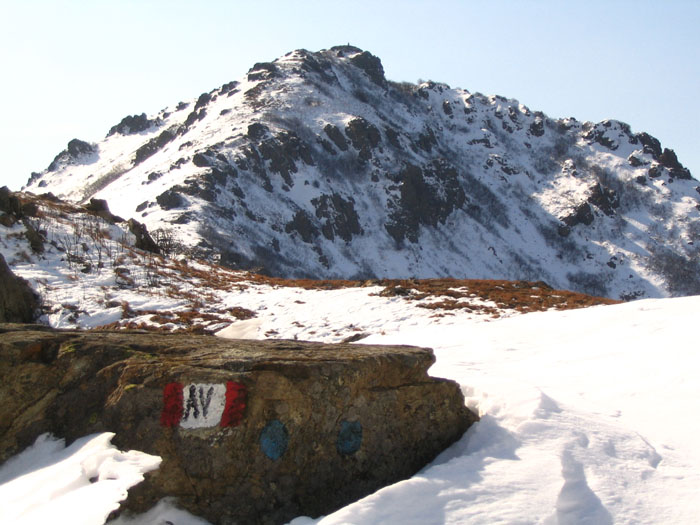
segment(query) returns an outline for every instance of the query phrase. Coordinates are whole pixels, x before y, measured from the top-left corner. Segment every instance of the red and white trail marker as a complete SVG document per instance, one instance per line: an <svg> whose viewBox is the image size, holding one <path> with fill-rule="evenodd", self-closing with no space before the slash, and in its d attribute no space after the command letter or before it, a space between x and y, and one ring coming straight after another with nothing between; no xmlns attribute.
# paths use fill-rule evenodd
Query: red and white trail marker
<svg viewBox="0 0 700 525"><path fill-rule="evenodd" d="M163 408L161 416L161 425L169 427L179 426L186 429L205 428L217 426L225 427L236 426L242 421L246 405L247 391L245 385L237 382L230 381L225 384L193 383L185 385L181 383L170 383L165 386L163 392Z"/></svg>

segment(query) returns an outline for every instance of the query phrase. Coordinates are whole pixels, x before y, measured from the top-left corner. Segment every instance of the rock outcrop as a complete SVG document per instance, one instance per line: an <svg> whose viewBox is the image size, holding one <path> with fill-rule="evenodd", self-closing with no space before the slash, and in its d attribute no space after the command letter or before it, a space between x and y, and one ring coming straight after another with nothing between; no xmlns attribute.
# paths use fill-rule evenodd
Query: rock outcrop
<svg viewBox="0 0 700 525"><path fill-rule="evenodd" d="M79 164L85 164L93 160L99 150L96 145L88 143L79 139L75 138L68 142L67 148L58 154L51 163L47 169L49 171L57 171L61 166Z"/></svg>
<svg viewBox="0 0 700 525"><path fill-rule="evenodd" d="M411 476L461 435L477 417L466 409L458 384L426 375L435 358L429 349L396 346L330 345L292 341L238 341L202 336L124 332L55 331L35 325L0 325L0 448L0 460L4 460L32 442L41 433L50 432L70 440L96 431L115 431L115 445L162 456L162 467L130 492L126 505L136 511L144 510L166 495L175 496L183 507L216 523L281 523L301 514L318 517L392 482Z"/></svg>
<svg viewBox="0 0 700 525"><path fill-rule="evenodd" d="M129 230L135 237L135 241L134 245L135 247L148 252L159 254L161 251L157 243L153 239L149 233L145 225L133 219L128 219L127 224Z"/></svg>
<svg viewBox="0 0 700 525"><path fill-rule="evenodd" d="M38 297L30 287L26 280L16 276L8 266L3 256L0 253L0 323L29 323L34 321L38 317L38 313L40 306L40 302Z"/></svg>

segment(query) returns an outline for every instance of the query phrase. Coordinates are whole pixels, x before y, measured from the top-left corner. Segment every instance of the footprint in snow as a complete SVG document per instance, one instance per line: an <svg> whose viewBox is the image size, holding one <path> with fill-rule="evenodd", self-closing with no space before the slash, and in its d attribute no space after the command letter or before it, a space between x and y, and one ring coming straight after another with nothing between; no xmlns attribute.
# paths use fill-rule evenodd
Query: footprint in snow
<svg viewBox="0 0 700 525"><path fill-rule="evenodd" d="M583 465L574 458L571 449L566 449L562 454L561 461L564 483L558 496L555 506L555 513L544 521L545 525L613 525L612 516L588 485Z"/></svg>

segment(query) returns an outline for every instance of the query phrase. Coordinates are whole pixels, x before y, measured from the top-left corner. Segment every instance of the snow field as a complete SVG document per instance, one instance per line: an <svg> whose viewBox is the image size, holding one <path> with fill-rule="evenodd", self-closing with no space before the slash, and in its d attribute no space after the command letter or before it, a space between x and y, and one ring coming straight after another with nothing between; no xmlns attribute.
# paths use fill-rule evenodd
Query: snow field
<svg viewBox="0 0 700 525"><path fill-rule="evenodd" d="M120 452L109 443L114 434L104 433L85 437L77 440L66 448L62 440L57 440L45 434L39 437L33 446L12 458L0 467L0 523L19 525L30 525L50 523L70 523L74 525L94 525L104 523L110 513L119 507L119 503L127 497L127 489L143 480L143 474L158 467L162 459L138 451Z"/></svg>
<svg viewBox="0 0 700 525"><path fill-rule="evenodd" d="M687 331L700 306L699 297L667 300L651 300L565 312L534 313L493 322L457 323L449 327L422 327L369 338L365 342L394 344L407 343L434 347L438 359L430 374L457 380L461 384L469 406L478 409L483 419L471 428L463 438L412 479L395 484L320 520L296 519L292 524L489 523L599 524L614 523L694 523L698 510L696 491L699 486L696 413L700 408L699 388L695 381L700 365Z"/></svg>

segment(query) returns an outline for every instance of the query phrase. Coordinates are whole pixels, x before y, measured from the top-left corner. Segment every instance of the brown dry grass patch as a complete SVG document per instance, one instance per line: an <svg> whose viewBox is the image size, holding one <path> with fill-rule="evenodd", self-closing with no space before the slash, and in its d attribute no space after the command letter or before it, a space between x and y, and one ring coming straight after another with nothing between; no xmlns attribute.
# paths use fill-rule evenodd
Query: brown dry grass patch
<svg viewBox="0 0 700 525"><path fill-rule="evenodd" d="M450 299L418 305L424 308L449 310L464 309L492 313L493 306L475 306L465 300L469 299L495 302L497 309L510 309L525 313L552 309L563 310L581 308L598 305L617 304L622 301L563 290L555 290L543 282L471 279L440 278L430 279L399 279L343 280L283 279L254 274L248 274L245 280L252 283L286 287L293 287L311 290L333 290L358 287L383 286L380 296L399 296L411 300L421 300L433 297Z"/></svg>

